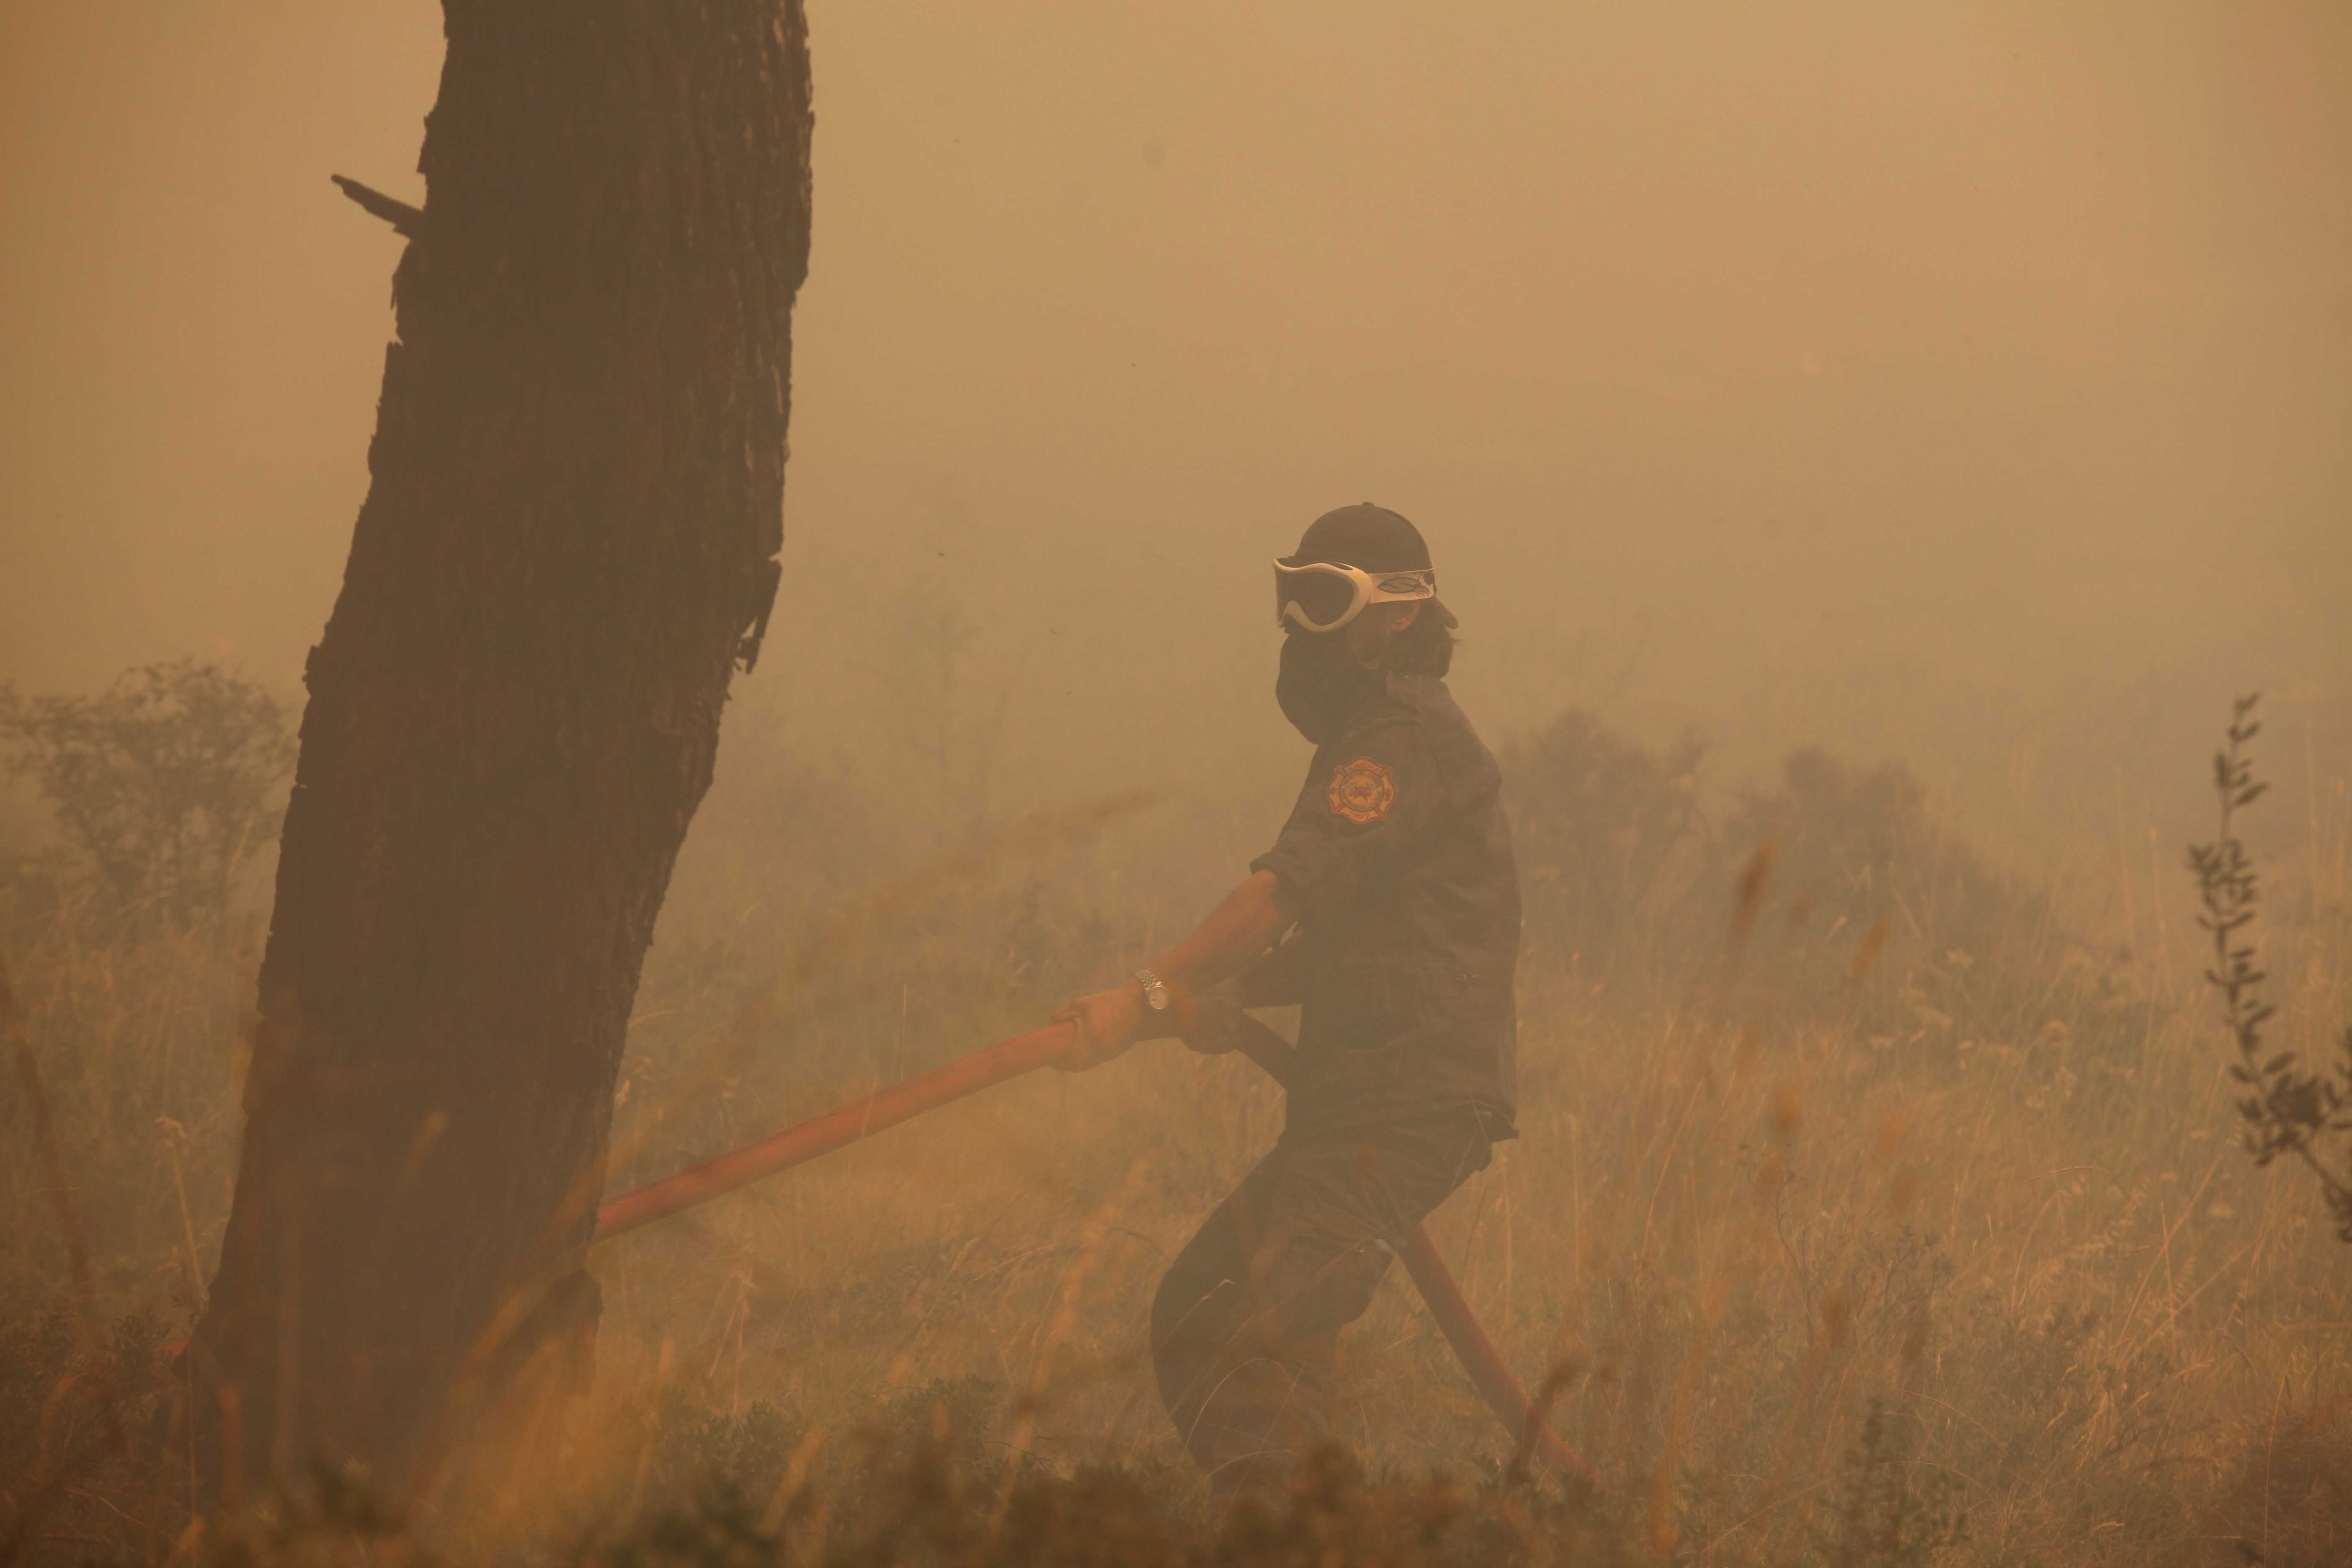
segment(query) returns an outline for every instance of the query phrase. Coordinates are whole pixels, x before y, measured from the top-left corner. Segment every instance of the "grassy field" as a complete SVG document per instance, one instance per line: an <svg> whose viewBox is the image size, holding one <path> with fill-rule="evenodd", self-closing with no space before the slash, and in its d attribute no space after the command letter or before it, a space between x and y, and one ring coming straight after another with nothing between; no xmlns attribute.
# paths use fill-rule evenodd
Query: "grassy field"
<svg viewBox="0 0 2352 1568"><path fill-rule="evenodd" d="M1287 1515L1214 1528L1150 1389L1143 1325L1160 1265L1280 1131L1280 1098L1246 1062L1150 1045L1090 1074L1023 1080L598 1251L605 1309L592 1392L530 1410L435 1499L425 1531L371 1522L355 1493L292 1500L253 1540L261 1557L562 1561L1581 1562L2095 1564L2352 1562L2352 1259L2303 1173L2243 1157L2186 874L2137 864L2120 889L1998 874L1887 773L1792 771L1713 832L1634 855L1661 816L1612 806L1623 831L1580 852L1643 866L1632 889L1580 873L1562 786L1523 750L1514 777L1531 904L1521 988L1522 1134L1431 1223L1475 1310L1596 1478L1584 1492L1509 1480L1509 1441L1474 1394L1398 1269L1343 1344L1342 1440ZM1140 893L1155 878L1094 839L920 883L872 922L742 910L729 891L750 853L682 881L646 978L615 1119L613 1186L651 1178L1036 1021L1061 996L1119 973L1180 919ZM226 1218L257 937L249 919L141 930L19 881L5 947L131 1396L168 1404L168 1378L135 1372L145 1345L184 1331ZM41 1561L194 1559L218 1548L184 1534L185 1479L168 1451L108 1459L93 1402L56 1387L75 1367L65 1255L19 1097L0 1135L0 1510L18 1518L38 1477L88 1460L39 1527ZM2262 931L2280 1043L2323 1051L2352 994L2344 787L2320 788ZM1202 841L1192 860L1237 863L1249 845Z"/></svg>

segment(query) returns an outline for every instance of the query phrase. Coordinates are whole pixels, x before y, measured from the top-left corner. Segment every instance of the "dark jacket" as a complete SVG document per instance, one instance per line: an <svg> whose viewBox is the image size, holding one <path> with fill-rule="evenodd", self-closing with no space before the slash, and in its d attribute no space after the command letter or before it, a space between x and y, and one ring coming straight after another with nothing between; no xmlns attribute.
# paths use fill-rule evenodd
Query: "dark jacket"
<svg viewBox="0 0 2352 1568"><path fill-rule="evenodd" d="M1520 929L1519 893L1497 766L1440 679L1391 674L1384 694L1313 756L1299 799L1272 849L1251 864L1274 873L1300 912L1299 931L1243 976L1242 1003L1252 1007L1302 1004L1297 1080L1288 1092L1288 1131L1299 1134L1402 1120L1470 1104L1484 1112L1493 1138L1515 1136L1516 1014L1513 986Z"/></svg>

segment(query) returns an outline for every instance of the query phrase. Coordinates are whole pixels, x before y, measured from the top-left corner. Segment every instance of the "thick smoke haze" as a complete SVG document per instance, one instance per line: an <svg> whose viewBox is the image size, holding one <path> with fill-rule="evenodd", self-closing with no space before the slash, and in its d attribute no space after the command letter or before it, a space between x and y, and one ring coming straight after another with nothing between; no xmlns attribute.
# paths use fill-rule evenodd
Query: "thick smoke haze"
<svg viewBox="0 0 2352 1568"><path fill-rule="evenodd" d="M2352 1064L2352 0L804 0L814 101L813 205L800 205L802 0L467 0L434 156L451 265L411 331L623 313L575 359L536 328L432 361L401 386L345 652L325 658L308 792L281 835L306 658L335 605L369 476L403 239L329 176L433 209L416 166L445 58L441 0L0 0L0 1531L37 1562L899 1560L1415 1563L2352 1563L2352 1140L2330 1095ZM1496 773L1439 716L1318 765L1278 709L1271 562L1321 512L1369 500L1421 526L1463 638L1449 679ZM1085 1064L1118 1031L1048 1025L1150 965L1192 1000L1297 906L1314 911L1250 1000L1298 980L1307 1003ZM775 504L772 383L790 325L782 591L756 670L734 677L711 785L676 847L711 742L709 655L735 631L719 566ZM1369 1482L1316 1462L1286 1524L1215 1510L1324 1411ZM657 617L541 551L552 515L599 561L683 561ZM465 411L484 385L562 416L507 464ZM600 494L676 502L583 516L549 442L596 440ZM590 218L604 248L545 301L512 289ZM490 683L432 627L459 623L500 658L574 666ZM1595 1479L1555 1492L1515 1379ZM2249 776L2213 754L2241 694L2261 692ZM1239 880L1302 801L1282 879ZM678 1196L831 1150L641 1227ZM537 604L467 593L533 577ZM609 399L614 365L666 378ZM409 616L422 583L464 615Z"/></svg>
<svg viewBox="0 0 2352 1568"><path fill-rule="evenodd" d="M1150 780L1273 819L1297 750L1273 707L1266 563L1321 509L1370 498L1422 523L1467 639L1455 685L1482 723L1503 731L1580 702L1643 736L1703 726L1728 780L1804 742L1906 758L1963 810L2020 831L2201 808L2195 770L2231 691L2264 688L2283 746L2339 755L2352 647L2352 14L2335 5L1178 6L816 3L815 253L798 316L783 624L730 734L782 714L791 748L853 755L906 698L908 638L951 659L950 708L1001 727L992 787L1008 805ZM397 237L336 195L330 172L421 201L414 161L441 54L436 7L19 5L0 15L0 672L30 690L91 689L126 666L192 653L226 658L289 690L331 603L365 476Z"/></svg>

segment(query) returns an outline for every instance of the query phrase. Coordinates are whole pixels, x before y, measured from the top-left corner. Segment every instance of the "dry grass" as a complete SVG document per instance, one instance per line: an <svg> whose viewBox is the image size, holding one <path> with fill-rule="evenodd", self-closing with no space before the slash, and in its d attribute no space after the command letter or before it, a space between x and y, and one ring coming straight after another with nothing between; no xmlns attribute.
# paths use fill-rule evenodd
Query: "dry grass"
<svg viewBox="0 0 2352 1568"><path fill-rule="evenodd" d="M1360 1489L1332 1469L1292 1517L1213 1540L1150 1388L1142 1333L1159 1266L1279 1131L1279 1099L1245 1062L1148 1047L1088 1076L1024 1080L600 1251L606 1306L594 1392L550 1413L444 1500L444 1549L543 1561L603 1539L658 1560L752 1561L775 1538L798 1560L1354 1561L1473 1560L2105 1564L2238 1562L2242 1541L2277 1563L2352 1562L2352 1260L2292 1172L2255 1172L2236 1150L2218 1038L2182 922L2151 939L2147 900L2187 906L2185 883L2138 888L2134 935L2042 911L1991 955L1945 946L1958 917L1839 922L1765 891L1754 932L1727 962L1607 973L1542 960L1522 979L1523 1135L1432 1223L1472 1302L1526 1380L1559 1375L1557 1423L1601 1483L1580 1506L1494 1490L1507 1446L1398 1275L1348 1339L1339 1435L1389 1486ZM616 1125L617 1184L658 1173L1031 1022L1064 989L1121 967L1153 917L1088 913L1066 869L1011 890L963 887L838 956L759 1020L748 1053L714 1058L810 923L676 919L649 973ZM63 918L16 930L9 951L109 1312L184 1321L225 1219L252 944L212 933L91 945ZM65 1258L16 1110L0 1165L0 1303L10 1329L0 1484L13 1515L37 1465L90 1439L96 1417L45 1382L69 1351L38 1315L65 1299ZM2340 1024L2351 977L2341 789L2315 813L2289 921L2268 933L2284 1026L2315 1040ZM162 1557L178 1529L152 1462L137 1497L93 1485L50 1514L49 1556Z"/></svg>

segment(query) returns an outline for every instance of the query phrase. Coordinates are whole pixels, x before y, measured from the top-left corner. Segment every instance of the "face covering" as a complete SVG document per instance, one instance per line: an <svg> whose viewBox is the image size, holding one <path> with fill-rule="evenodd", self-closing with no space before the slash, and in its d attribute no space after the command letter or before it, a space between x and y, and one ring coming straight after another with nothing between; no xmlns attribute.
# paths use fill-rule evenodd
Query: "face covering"
<svg viewBox="0 0 2352 1568"><path fill-rule="evenodd" d="M1340 635L1292 632L1285 637L1276 689L1276 700L1286 719L1311 742L1319 746L1340 736L1353 718L1385 690L1385 677L1359 664Z"/></svg>

